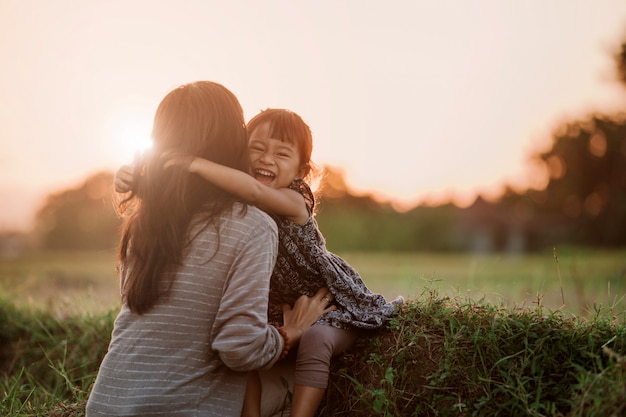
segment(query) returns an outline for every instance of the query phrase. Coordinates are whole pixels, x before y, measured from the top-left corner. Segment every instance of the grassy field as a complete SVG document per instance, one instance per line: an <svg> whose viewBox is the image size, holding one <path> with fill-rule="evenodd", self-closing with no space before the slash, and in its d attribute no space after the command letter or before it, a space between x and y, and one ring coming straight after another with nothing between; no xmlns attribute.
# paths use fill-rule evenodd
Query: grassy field
<svg viewBox="0 0 626 417"><path fill-rule="evenodd" d="M559 251L557 263L552 253L518 257L428 254L395 254L347 253L341 255L360 271L371 289L392 298L399 294L410 300L384 330L360 339L356 346L333 363L331 384L318 415L358 417L521 415L563 417L624 415L626 409L626 340L625 275L626 251L569 250ZM84 407L101 360L106 350L119 301L114 252L90 253L42 253L0 260L0 415L23 416L84 417Z"/></svg>
<svg viewBox="0 0 626 417"><path fill-rule="evenodd" d="M116 272L116 256L114 251L100 251L96 252L50 252L28 253L18 257L0 260L0 291L4 298L11 299L18 305L66 313L77 313L87 311L98 312L119 305L119 287Z"/></svg>
<svg viewBox="0 0 626 417"><path fill-rule="evenodd" d="M626 309L626 251L605 251L578 249L557 250L556 260L552 251L543 254L521 255L424 254L343 254L344 258L359 270L370 288L390 298L401 295L409 299L418 297L427 290L435 290L441 295L511 307L544 307L586 317L594 314L598 307L605 307L617 314L623 313Z"/></svg>
<svg viewBox="0 0 626 417"><path fill-rule="evenodd" d="M557 260L551 252L518 256L498 254L487 255L420 253L345 253L340 255L358 270L369 287L391 299L401 295L408 299L417 299L424 291L436 290L441 295L512 307L535 307L539 304L547 309L562 311L584 317L593 316L596 307L608 308L616 314L623 313L626 308L626 250L610 251L570 248L557 251ZM10 259L0 259L0 293L21 305L62 312L103 311L119 305L119 284L115 269L116 263L114 250L94 252L73 252L33 253Z"/></svg>

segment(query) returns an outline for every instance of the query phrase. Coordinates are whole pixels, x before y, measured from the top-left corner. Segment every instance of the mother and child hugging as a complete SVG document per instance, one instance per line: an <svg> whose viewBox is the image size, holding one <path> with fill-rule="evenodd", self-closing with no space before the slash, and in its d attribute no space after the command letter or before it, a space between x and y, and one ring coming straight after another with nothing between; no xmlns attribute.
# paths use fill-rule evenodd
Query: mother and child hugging
<svg viewBox="0 0 626 417"><path fill-rule="evenodd" d="M115 180L120 212L124 217L118 252L121 303L109 344L87 403L86 416L210 416L229 417L314 416L327 390L331 359L347 349L367 331L381 328L404 301L401 297L391 302L369 290L358 273L343 259L328 251L315 219L315 198L308 181L313 170L311 130L298 114L284 109L266 109L255 116L246 124L241 106L235 95L219 83L202 80L180 86L167 94L157 108L152 131L153 149L118 171ZM291 394L287 397L283 381L288 381Z"/></svg>

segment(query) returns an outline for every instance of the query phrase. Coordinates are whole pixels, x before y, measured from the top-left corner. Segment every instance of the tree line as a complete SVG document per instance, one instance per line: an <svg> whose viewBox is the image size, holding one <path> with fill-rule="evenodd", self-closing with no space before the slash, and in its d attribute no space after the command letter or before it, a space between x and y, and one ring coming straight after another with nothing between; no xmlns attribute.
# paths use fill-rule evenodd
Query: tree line
<svg viewBox="0 0 626 417"><path fill-rule="evenodd" d="M469 207L459 208L450 203L433 207L419 206L405 213L396 212L390 204L377 202L370 196L357 196L350 191L338 170L328 167L322 180L317 219L332 251L534 251L557 245L580 245L606 247L626 247L626 112L612 115L592 114L577 120L566 121L554 131L550 150L532 156L549 178L544 189L515 192L510 186L497 201L489 202L480 197ZM80 186L49 195L36 215L35 226L30 236L34 246L41 249L107 249L116 247L121 220L116 214L112 172L100 172L86 179ZM621 87L626 87L626 39L614 56Z"/></svg>

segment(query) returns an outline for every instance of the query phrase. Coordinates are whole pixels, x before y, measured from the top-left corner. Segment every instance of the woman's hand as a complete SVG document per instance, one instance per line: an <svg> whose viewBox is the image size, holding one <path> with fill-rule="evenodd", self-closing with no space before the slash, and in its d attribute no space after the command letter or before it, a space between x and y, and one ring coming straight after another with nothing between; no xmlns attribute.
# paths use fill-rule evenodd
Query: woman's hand
<svg viewBox="0 0 626 417"><path fill-rule="evenodd" d="M286 333L290 344L295 345L299 340L303 332L317 321L321 315L331 311L336 310L336 306L331 305L334 297L327 288L321 288L312 298L304 295L300 296L292 309L288 304L283 305L283 320L284 324L282 328Z"/></svg>

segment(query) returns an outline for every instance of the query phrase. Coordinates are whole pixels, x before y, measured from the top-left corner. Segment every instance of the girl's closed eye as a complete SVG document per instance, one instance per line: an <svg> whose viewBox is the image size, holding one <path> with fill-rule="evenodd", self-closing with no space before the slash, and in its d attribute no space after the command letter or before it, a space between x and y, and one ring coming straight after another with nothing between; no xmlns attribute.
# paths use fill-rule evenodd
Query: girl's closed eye
<svg viewBox="0 0 626 417"><path fill-rule="evenodd" d="M253 145L249 147L249 151L259 152L263 152L264 150L264 148L258 145Z"/></svg>

